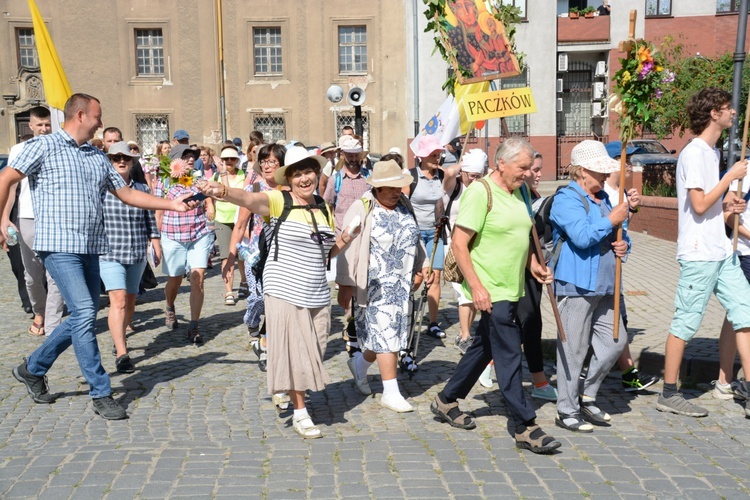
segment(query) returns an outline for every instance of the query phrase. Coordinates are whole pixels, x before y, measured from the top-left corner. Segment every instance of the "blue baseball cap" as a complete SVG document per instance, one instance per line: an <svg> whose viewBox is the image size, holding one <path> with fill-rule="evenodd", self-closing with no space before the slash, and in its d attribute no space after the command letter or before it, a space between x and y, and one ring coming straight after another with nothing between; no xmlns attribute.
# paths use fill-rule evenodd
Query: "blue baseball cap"
<svg viewBox="0 0 750 500"><path fill-rule="evenodd" d="M189 141L189 135L187 131L183 129L178 129L174 134L173 138L177 140L181 140L188 139Z"/></svg>

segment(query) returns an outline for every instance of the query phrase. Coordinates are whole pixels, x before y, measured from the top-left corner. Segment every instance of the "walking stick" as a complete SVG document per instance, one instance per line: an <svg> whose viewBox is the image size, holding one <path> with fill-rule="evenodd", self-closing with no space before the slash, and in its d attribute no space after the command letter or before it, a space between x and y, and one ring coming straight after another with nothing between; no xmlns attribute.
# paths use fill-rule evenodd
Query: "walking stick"
<svg viewBox="0 0 750 500"><path fill-rule="evenodd" d="M750 92L748 95L748 101L746 108L744 127L741 151L740 159L745 159L746 149L748 137L748 126L750 119ZM739 214L735 214L733 228L733 252L736 252L738 244L739 226ZM738 185L736 194L737 198L742 198L743 179L742 178L738 180ZM728 164L726 168L730 168Z"/></svg>
<svg viewBox="0 0 750 500"><path fill-rule="evenodd" d="M428 287L425 282L422 290L419 310L417 313L417 321L416 326L411 333L408 344L409 350L414 339L414 347L411 354L413 360L413 364L416 365L416 361L421 333L421 329L423 321L425 304L427 304L427 293ZM443 215L435 225L435 235L433 240L433 244L427 276L425 276L425 280L432 274L437 245L442 235L443 228L448 217ZM441 286L438 282L436 286Z"/></svg>
<svg viewBox="0 0 750 500"><path fill-rule="evenodd" d="M562 342L566 342L566 337L557 305L551 284L547 284L546 286L551 306L555 319L557 328ZM532 217L532 233L537 259L539 263L544 263L545 261L534 219Z"/></svg>
<svg viewBox="0 0 750 500"><path fill-rule="evenodd" d="M622 276L622 257L616 256L615 278L614 289L614 312L613 335L614 340L618 340L619 336L620 314L620 297L621 293L620 289ZM627 203L624 190L625 186L626 164L627 160L626 156L627 140L622 140L622 146L620 160L619 203ZM621 222L617 228L617 236L616 241L621 241L623 234L623 225ZM625 106L623 102L623 111Z"/></svg>

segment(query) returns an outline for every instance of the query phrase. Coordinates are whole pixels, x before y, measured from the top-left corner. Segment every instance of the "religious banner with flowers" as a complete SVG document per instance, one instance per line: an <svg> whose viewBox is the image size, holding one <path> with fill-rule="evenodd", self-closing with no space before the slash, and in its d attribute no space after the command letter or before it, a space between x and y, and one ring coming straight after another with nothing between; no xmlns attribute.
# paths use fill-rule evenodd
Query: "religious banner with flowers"
<svg viewBox="0 0 750 500"><path fill-rule="evenodd" d="M623 142L627 142L640 135L655 121L657 104L674 80L674 73L665 68L663 57L649 42L640 39L633 41L624 57L620 59L621 68L613 77L613 92L609 100L610 109L619 115L620 138Z"/></svg>

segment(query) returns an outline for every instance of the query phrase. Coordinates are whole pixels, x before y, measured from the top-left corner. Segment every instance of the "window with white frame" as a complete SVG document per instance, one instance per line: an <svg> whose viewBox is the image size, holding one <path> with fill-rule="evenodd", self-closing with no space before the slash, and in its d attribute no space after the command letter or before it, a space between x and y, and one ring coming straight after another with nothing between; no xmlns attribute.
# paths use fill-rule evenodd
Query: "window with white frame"
<svg viewBox="0 0 750 500"><path fill-rule="evenodd" d="M286 140L285 118L283 114L256 114L253 119L254 129L263 133L264 140L268 143L274 143L280 140Z"/></svg>
<svg viewBox="0 0 750 500"><path fill-rule="evenodd" d="M169 117L165 114L135 114L135 142L141 145L142 151L147 152L154 152L154 147L158 142L170 139L169 126Z"/></svg>
<svg viewBox="0 0 750 500"><path fill-rule="evenodd" d="M739 12L740 4L740 0L716 0L716 13L732 13ZM750 5L749 10L750 12Z"/></svg>
<svg viewBox="0 0 750 500"><path fill-rule="evenodd" d="M17 28L16 31L18 66L24 68L39 68L38 54L36 48L34 32L32 28Z"/></svg>
<svg viewBox="0 0 750 500"><path fill-rule="evenodd" d="M646 9L645 13L646 17L671 16L671 0L646 0Z"/></svg>
<svg viewBox="0 0 750 500"><path fill-rule="evenodd" d="M253 29L254 74L262 76L265 75L277 75L282 74L282 52L281 27L261 27Z"/></svg>
<svg viewBox="0 0 750 500"><path fill-rule="evenodd" d="M339 73L343 74L362 73L366 73L368 68L367 59L367 39L366 26L339 26L338 31L339 59Z"/></svg>
<svg viewBox="0 0 750 500"><path fill-rule="evenodd" d="M135 29L136 70L136 75L145 77L164 76L165 72L164 53L164 42L162 29L158 28L150 28L148 29Z"/></svg>

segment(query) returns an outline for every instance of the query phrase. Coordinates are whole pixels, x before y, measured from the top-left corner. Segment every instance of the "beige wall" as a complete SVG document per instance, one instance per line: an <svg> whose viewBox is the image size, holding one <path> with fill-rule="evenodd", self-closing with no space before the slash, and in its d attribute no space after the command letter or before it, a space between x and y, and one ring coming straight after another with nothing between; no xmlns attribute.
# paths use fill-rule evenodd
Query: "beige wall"
<svg viewBox="0 0 750 500"><path fill-rule="evenodd" d="M324 97L329 84L339 84L347 91L351 84L350 78L338 74L337 26L353 24L367 26L368 73L355 79L366 89L367 99L363 109L370 114L370 150L378 152L403 143L407 117L406 48L404 0L363 1L355 0L223 0L227 125L227 137L241 136L245 145L257 110L284 111L287 139L296 139L311 145L335 139L333 105ZM182 127L191 134L191 142L214 143L220 139L219 74L215 1L203 0L35 0L50 31L73 91L90 93L102 100L104 126L119 126L127 138L135 137L135 113L167 113L171 132ZM0 103L0 152L7 151L15 141L15 114L32 106L19 88L14 27L31 25L27 3L21 0L0 0L0 85L3 95L14 95L18 99L11 105ZM135 77L133 30L137 27L162 27L165 49L165 78L144 80ZM265 79L253 77L252 26L282 26L283 77Z"/></svg>

